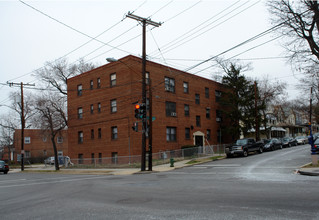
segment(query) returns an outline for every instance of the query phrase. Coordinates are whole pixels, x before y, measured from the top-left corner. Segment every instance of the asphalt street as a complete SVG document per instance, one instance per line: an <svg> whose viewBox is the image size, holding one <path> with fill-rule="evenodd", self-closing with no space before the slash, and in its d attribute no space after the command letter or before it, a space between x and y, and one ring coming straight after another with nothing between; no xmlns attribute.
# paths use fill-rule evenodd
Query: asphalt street
<svg viewBox="0 0 319 220"><path fill-rule="evenodd" d="M250 155L246 158L241 157L221 160L182 168L167 172L117 176L105 175L64 175L52 173L13 173L6 175L0 175L0 196L1 200L0 211L1 219L141 219L296 219L319 219L318 190L319 177L298 175L295 170L310 161L310 145L305 145L261 154Z"/></svg>

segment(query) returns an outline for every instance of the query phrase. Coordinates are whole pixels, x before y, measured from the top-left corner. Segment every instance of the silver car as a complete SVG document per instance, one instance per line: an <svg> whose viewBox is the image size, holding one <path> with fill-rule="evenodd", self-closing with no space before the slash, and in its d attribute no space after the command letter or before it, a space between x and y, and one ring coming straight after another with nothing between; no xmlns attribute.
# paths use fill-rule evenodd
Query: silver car
<svg viewBox="0 0 319 220"><path fill-rule="evenodd" d="M302 144L303 145L307 143L308 143L308 138L305 136L297 136L295 139L297 140L297 144Z"/></svg>

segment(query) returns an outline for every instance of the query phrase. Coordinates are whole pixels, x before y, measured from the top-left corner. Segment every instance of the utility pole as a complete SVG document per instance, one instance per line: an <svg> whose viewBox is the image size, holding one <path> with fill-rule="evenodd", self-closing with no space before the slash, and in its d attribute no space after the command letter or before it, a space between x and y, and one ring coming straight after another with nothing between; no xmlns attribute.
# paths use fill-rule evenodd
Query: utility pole
<svg viewBox="0 0 319 220"><path fill-rule="evenodd" d="M35 86L35 84L25 84L23 82L19 83L11 83L7 82L7 85L8 83L10 87L13 86L19 86L20 84L21 92L21 171L24 171L24 153L25 155L24 146L24 134L25 124L24 107L23 89L23 87L24 85L29 86Z"/></svg>
<svg viewBox="0 0 319 220"><path fill-rule="evenodd" d="M152 25L156 27L160 27L161 23L154 22L149 19L134 15L130 12L125 16L138 21L142 23L143 29L142 37L143 35L142 44L143 42L142 49L142 105L146 106L146 25ZM142 122L143 126L142 139L142 146L141 165L141 171L145 171L146 163L146 140L147 124L146 111L143 115Z"/></svg>
<svg viewBox="0 0 319 220"><path fill-rule="evenodd" d="M257 92L257 83L258 82L254 81L254 85L255 99L255 124L256 122L255 129L255 137L256 141L259 141L259 127L258 124L259 126L258 122L259 124L258 117L258 107L257 103L258 99Z"/></svg>
<svg viewBox="0 0 319 220"><path fill-rule="evenodd" d="M148 171L152 171L152 120L153 122L152 115L152 83L150 77L149 78L149 158L148 167Z"/></svg>
<svg viewBox="0 0 319 220"><path fill-rule="evenodd" d="M309 139L309 143L311 146L311 153L312 163L313 165L317 165L318 163L318 159L317 155L316 150L314 147L314 144L312 130L312 92L313 88L311 86L310 97L310 102L309 119L309 132L310 130L308 141Z"/></svg>

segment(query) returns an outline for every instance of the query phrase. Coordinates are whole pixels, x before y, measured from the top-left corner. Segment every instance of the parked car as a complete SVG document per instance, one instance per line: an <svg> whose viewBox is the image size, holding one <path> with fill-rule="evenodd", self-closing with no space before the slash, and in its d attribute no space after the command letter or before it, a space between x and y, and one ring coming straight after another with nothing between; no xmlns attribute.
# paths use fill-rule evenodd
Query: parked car
<svg viewBox="0 0 319 220"><path fill-rule="evenodd" d="M298 136L295 138L298 144L302 144L303 145L307 143L308 143L308 138L305 136Z"/></svg>
<svg viewBox="0 0 319 220"><path fill-rule="evenodd" d="M297 142L296 139L295 139L291 137L285 137L281 139L282 143L282 146L285 147L297 146Z"/></svg>
<svg viewBox="0 0 319 220"><path fill-rule="evenodd" d="M9 165L5 163L5 161L0 160L0 172L4 172L2 173L7 174L9 171Z"/></svg>
<svg viewBox="0 0 319 220"><path fill-rule="evenodd" d="M234 144L230 146L225 149L227 157L230 157L234 155L241 155L245 157L247 157L249 152L255 152L262 153L263 151L263 143L261 142L255 142L255 140L251 138L246 138L244 139L238 139L235 144Z"/></svg>
<svg viewBox="0 0 319 220"><path fill-rule="evenodd" d="M313 136L313 140L316 141L318 139L319 135L319 133L314 133Z"/></svg>
<svg viewBox="0 0 319 220"><path fill-rule="evenodd" d="M53 157L49 157L43 161L45 162L43 163L47 164L54 165L55 161L55 158Z"/></svg>
<svg viewBox="0 0 319 220"><path fill-rule="evenodd" d="M71 163L70 158L67 156L58 156L58 159L59 165L64 165L65 161L68 163ZM43 161L45 162L43 163L53 165L55 164L55 158L53 155L52 157L49 157Z"/></svg>
<svg viewBox="0 0 319 220"><path fill-rule="evenodd" d="M319 137L314 143L314 148L316 149L317 155L319 152Z"/></svg>
<svg viewBox="0 0 319 220"><path fill-rule="evenodd" d="M282 144L280 140L276 138L271 138L273 139L264 140L265 145L264 146L264 151L271 151L279 149L282 149Z"/></svg>

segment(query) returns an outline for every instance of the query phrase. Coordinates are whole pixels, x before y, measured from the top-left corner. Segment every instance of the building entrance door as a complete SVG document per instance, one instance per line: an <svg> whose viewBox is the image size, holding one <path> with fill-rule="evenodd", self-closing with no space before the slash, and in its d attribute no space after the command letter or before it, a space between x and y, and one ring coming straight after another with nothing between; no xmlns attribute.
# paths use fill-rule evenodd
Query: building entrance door
<svg viewBox="0 0 319 220"><path fill-rule="evenodd" d="M195 144L198 148L198 146L203 146L203 136L195 136Z"/></svg>

